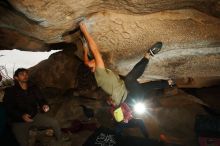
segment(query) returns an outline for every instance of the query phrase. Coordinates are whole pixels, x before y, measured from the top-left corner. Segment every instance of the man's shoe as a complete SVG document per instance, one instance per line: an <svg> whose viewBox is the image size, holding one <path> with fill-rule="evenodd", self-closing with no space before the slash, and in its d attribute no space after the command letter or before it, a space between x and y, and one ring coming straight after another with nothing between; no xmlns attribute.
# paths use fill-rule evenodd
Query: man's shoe
<svg viewBox="0 0 220 146"><path fill-rule="evenodd" d="M161 50L162 46L162 42L158 42L156 43L148 49L148 51L151 55L152 56L153 56L159 52Z"/></svg>

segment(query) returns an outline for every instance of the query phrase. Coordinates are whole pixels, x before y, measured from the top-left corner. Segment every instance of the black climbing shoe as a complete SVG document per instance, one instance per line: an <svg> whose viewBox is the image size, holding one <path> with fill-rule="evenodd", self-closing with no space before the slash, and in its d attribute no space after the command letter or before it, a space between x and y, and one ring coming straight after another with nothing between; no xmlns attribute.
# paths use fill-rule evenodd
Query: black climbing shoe
<svg viewBox="0 0 220 146"><path fill-rule="evenodd" d="M161 43L163 42L156 42L155 44L148 49L148 51L151 55L152 56L153 56L158 53L161 49L163 44Z"/></svg>

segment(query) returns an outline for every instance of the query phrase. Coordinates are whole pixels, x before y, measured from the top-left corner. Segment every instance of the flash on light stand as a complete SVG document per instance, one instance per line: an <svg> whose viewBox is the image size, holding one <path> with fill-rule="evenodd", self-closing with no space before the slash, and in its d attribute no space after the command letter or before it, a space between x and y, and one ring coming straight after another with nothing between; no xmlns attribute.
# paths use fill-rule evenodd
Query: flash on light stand
<svg viewBox="0 0 220 146"><path fill-rule="evenodd" d="M142 103L137 103L134 105L134 109L135 113L140 114L141 114L145 113L146 109L145 105Z"/></svg>

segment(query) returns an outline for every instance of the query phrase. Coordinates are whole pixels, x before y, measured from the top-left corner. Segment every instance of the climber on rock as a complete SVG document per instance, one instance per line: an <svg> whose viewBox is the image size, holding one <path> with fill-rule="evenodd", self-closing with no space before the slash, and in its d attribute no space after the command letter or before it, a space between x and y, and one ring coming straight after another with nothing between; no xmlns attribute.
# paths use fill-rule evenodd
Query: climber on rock
<svg viewBox="0 0 220 146"><path fill-rule="evenodd" d="M106 68L100 52L98 47L96 43L90 34L87 30L86 26L82 21L80 24L80 28L83 35L85 35L81 37L85 37L84 41L82 41L84 49L84 63L90 68L93 73L94 71L95 78L99 87L100 87L107 93L112 97L112 101L118 106L119 105L123 102L126 102L127 104L131 104L132 100L137 98L142 99L146 96L150 97L150 91L154 89L162 89L173 85L174 81L170 79L167 81L168 80L153 81L145 83L139 83L137 80L143 73L148 63L150 58L151 58L161 50L162 46L162 42L158 42L148 49L146 51L143 58L137 63L129 73L125 76L123 80L119 77L119 75L110 70ZM90 50L91 52L94 57L94 59L89 59L88 55Z"/></svg>

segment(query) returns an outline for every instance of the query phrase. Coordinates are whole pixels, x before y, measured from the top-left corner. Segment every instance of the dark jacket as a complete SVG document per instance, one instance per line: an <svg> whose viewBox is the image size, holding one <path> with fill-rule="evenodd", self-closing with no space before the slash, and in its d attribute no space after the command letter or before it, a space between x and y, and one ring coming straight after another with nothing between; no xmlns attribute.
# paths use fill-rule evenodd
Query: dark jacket
<svg viewBox="0 0 220 146"><path fill-rule="evenodd" d="M24 114L28 114L31 115L32 119L38 112L39 110L39 106L41 109L43 105L48 104L38 87L30 83L28 84L28 88L27 90L23 90L18 83L15 83L15 85L11 87L9 87L5 89L4 102L6 109L7 114L9 118L10 122L24 122L22 118L23 113Z"/></svg>

